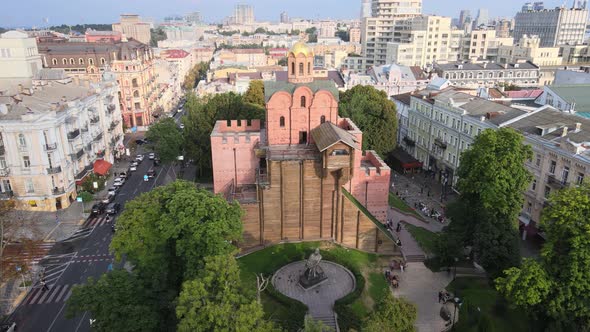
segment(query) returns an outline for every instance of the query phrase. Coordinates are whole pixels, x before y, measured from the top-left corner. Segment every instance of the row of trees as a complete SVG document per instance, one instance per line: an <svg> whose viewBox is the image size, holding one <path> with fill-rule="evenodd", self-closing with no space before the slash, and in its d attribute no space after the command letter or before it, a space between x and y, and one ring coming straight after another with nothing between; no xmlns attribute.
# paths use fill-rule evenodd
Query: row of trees
<svg viewBox="0 0 590 332"><path fill-rule="evenodd" d="M263 309L249 290L243 289L239 277L239 270L234 255L237 249L234 245L240 238L242 230L241 218L242 212L237 203L231 204L221 197L196 188L192 183L177 181L163 187L159 187L127 203L124 211L117 221L117 232L110 246L118 261L124 256L133 267L131 271L117 270L104 275L98 280L90 279L85 285L74 288L67 305L67 314L70 318L88 310L95 321L92 327L98 331L165 331L169 330L194 331L275 331L276 327L263 319Z"/></svg>
<svg viewBox="0 0 590 332"><path fill-rule="evenodd" d="M183 85L183 89L190 91L195 88L199 81L205 78L209 69L209 63L204 62L200 62L193 67L187 74L184 79Z"/></svg>

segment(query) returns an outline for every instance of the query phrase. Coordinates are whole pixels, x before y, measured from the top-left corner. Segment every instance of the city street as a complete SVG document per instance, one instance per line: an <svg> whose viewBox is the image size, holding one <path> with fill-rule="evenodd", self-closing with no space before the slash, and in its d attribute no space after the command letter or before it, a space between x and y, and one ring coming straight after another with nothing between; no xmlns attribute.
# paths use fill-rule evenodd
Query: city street
<svg viewBox="0 0 590 332"><path fill-rule="evenodd" d="M11 316L11 320L17 323L18 331L90 331L90 315L86 313L73 319L66 319L65 314L66 301L71 295L72 288L76 285L85 283L89 277L98 278L109 269L109 265L113 264L113 268L121 268L124 262L114 264L114 259L108 249L113 235L110 224L106 222L106 214L88 218L80 228L68 238L55 244L48 254L38 263L45 271L46 284L49 289L43 290L38 281L31 289ZM146 155L144 161L139 164L136 172L131 172L129 177L116 196L114 202L120 203L123 211L126 202L158 186L168 183L176 178L176 172L172 165L164 165L156 167L156 176L148 181L144 181L144 176L153 165L152 161L147 158L147 154L142 146L138 146L136 151ZM122 161L113 165L113 170L127 167L127 161ZM144 136L136 133L125 138L126 144L130 139L134 139ZM179 121L181 114L177 114L174 120ZM111 221L116 223L117 216Z"/></svg>

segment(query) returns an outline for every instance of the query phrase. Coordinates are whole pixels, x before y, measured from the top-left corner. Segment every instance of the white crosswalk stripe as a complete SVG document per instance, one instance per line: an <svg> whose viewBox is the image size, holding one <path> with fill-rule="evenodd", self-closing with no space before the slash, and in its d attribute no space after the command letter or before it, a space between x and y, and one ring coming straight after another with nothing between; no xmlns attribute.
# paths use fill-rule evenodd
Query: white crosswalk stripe
<svg viewBox="0 0 590 332"><path fill-rule="evenodd" d="M23 305L47 304L54 303L65 302L71 295L72 289L76 284L71 285L57 285L53 286L46 290L39 288L35 288L30 291L23 301Z"/></svg>
<svg viewBox="0 0 590 332"><path fill-rule="evenodd" d="M106 221L106 216L102 216L100 217L95 217L88 219L88 220L84 225L84 227L89 227L87 228L102 226L108 223Z"/></svg>

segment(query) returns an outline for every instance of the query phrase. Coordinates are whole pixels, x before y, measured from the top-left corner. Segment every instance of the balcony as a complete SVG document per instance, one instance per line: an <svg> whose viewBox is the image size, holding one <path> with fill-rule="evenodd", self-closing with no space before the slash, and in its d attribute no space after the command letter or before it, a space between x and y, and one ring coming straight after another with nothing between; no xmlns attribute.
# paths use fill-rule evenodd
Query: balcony
<svg viewBox="0 0 590 332"><path fill-rule="evenodd" d="M4 168L0 168L0 176L5 177L9 175L10 173L10 168L6 167Z"/></svg>
<svg viewBox="0 0 590 332"><path fill-rule="evenodd" d="M447 148L447 143L440 138L435 138L434 144L441 148L443 150Z"/></svg>
<svg viewBox="0 0 590 332"><path fill-rule="evenodd" d="M94 116L96 117L92 117L90 120L90 123L93 124L95 124L99 122L100 120L98 116Z"/></svg>
<svg viewBox="0 0 590 332"><path fill-rule="evenodd" d="M75 153L70 154L70 157L74 160L78 160L84 155L84 151L85 150L81 149Z"/></svg>
<svg viewBox="0 0 590 332"><path fill-rule="evenodd" d="M56 187L52 189L52 194L54 195L58 195L65 194L65 192L64 187Z"/></svg>
<svg viewBox="0 0 590 332"><path fill-rule="evenodd" d="M47 168L47 172L49 175L54 174L56 174L62 172L61 166L57 166L55 167L51 167Z"/></svg>
<svg viewBox="0 0 590 332"><path fill-rule="evenodd" d="M103 137L103 133L100 133L94 137L93 140L95 142L100 141Z"/></svg>
<svg viewBox="0 0 590 332"><path fill-rule="evenodd" d="M118 121L113 121L110 126L109 129L109 131L111 131L115 129L118 125L121 122L117 120Z"/></svg>
<svg viewBox="0 0 590 332"><path fill-rule="evenodd" d="M44 145L44 150L47 151L52 151L57 149L57 143L48 143Z"/></svg>
<svg viewBox="0 0 590 332"><path fill-rule="evenodd" d="M108 105L107 108L108 113L110 114L116 109L116 105L112 103Z"/></svg>
<svg viewBox="0 0 590 332"><path fill-rule="evenodd" d="M5 149L4 145L0 145L0 155L5 155Z"/></svg>
<svg viewBox="0 0 590 332"><path fill-rule="evenodd" d="M76 129L76 130L68 132L67 136L68 138L68 140L74 140L80 136L80 129Z"/></svg>
<svg viewBox="0 0 590 332"><path fill-rule="evenodd" d="M562 189L570 185L569 184L569 183L565 181L560 180L554 175L549 175L548 178L548 185L556 189Z"/></svg>
<svg viewBox="0 0 590 332"><path fill-rule="evenodd" d="M414 147L416 144L416 142L408 136L405 136L403 139L404 143L409 147Z"/></svg>
<svg viewBox="0 0 590 332"><path fill-rule="evenodd" d="M9 190L8 191L0 192L0 200L7 200L12 198L14 194L13 191Z"/></svg>

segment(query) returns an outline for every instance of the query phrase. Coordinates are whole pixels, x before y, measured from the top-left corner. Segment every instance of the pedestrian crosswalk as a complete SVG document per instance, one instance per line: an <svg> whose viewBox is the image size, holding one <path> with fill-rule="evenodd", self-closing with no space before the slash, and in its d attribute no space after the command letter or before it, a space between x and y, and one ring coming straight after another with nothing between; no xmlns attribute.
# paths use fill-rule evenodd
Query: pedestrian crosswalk
<svg viewBox="0 0 590 332"><path fill-rule="evenodd" d="M84 224L84 227L90 228L91 227L97 227L102 226L108 224L106 216L101 216L99 217L92 217L87 220ZM111 217L108 218L112 221L113 218Z"/></svg>
<svg viewBox="0 0 590 332"><path fill-rule="evenodd" d="M114 257L113 255L105 254L98 254L94 255L83 255L75 257L72 261L72 263L87 263L103 261L111 261L115 258Z"/></svg>
<svg viewBox="0 0 590 332"><path fill-rule="evenodd" d="M71 296L72 288L77 284L67 284L65 285L58 285L48 286L48 289L44 289L41 286L33 288L25 298L22 303L24 305L47 304L64 302Z"/></svg>
<svg viewBox="0 0 590 332"><path fill-rule="evenodd" d="M17 264L24 264L22 263L33 264L38 263L51 249L55 243L52 242L42 243L22 243L8 244L4 249L2 256L2 262L6 264L14 263Z"/></svg>
<svg viewBox="0 0 590 332"><path fill-rule="evenodd" d="M67 268L69 264L60 264L62 265L49 266L45 267L43 271L43 275L45 278L46 284L47 286L51 286L55 284ZM34 287L41 287L40 283L38 285Z"/></svg>

